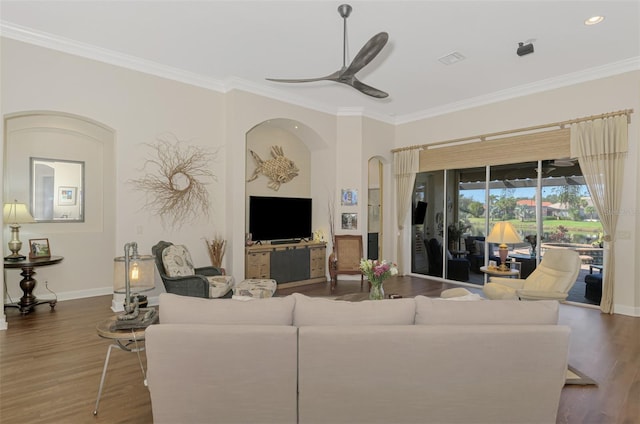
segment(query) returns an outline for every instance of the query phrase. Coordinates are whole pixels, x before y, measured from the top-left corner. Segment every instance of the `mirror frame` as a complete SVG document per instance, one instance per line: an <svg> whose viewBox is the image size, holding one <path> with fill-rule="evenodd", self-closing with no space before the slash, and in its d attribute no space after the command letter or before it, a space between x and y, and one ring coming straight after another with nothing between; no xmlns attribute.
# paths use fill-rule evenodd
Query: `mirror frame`
<svg viewBox="0 0 640 424"><path fill-rule="evenodd" d="M85 182L85 161L80 161L35 157L30 157L29 175L30 179L30 185L29 208L32 215L37 223L77 223L85 221L85 206L84 202ZM60 196L66 196L69 203L66 206L79 206L79 218L75 219L64 218L40 219L36 216L35 210L36 198L35 200L36 192L35 188L36 180L34 165L41 162L54 164L52 167L55 171L55 164L60 163L75 164L80 165L80 181L65 185L61 185L55 188L54 197L54 206L55 204L55 199ZM65 206L59 203L58 206ZM41 199L43 203L46 200Z"/></svg>

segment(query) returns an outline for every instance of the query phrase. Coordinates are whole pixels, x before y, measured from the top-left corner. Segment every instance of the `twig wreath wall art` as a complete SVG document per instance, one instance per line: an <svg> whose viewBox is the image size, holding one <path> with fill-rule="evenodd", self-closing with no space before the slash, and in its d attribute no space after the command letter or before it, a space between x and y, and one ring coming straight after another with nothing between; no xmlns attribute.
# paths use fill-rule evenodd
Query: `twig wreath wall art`
<svg viewBox="0 0 640 424"><path fill-rule="evenodd" d="M290 181L298 175L299 170L293 161L285 157L282 146L272 146L271 151L272 158L267 160L262 160L254 151L250 150L249 151L255 161L256 167L252 175L246 182L254 181L261 174L267 177L270 181L266 186L275 191L279 190L281 185Z"/></svg>
<svg viewBox="0 0 640 424"><path fill-rule="evenodd" d="M156 157L145 161L143 169L147 173L144 177L129 181L135 189L145 192L146 200L144 208L152 211L161 218L163 226L167 224L175 228L179 228L184 224L193 221L203 215L209 217L209 194L206 188L208 178L217 181L217 177L210 169L210 163L216 156L216 152L211 152L201 147L184 144L173 135L169 134L158 137L155 143L144 143L154 151Z"/></svg>

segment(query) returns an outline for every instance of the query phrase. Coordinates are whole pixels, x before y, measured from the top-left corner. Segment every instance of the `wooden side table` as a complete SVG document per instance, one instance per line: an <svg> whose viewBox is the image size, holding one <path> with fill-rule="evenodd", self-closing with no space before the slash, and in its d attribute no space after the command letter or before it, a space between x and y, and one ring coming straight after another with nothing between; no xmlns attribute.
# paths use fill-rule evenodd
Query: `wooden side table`
<svg viewBox="0 0 640 424"><path fill-rule="evenodd" d="M110 344L108 348L104 364L95 406L93 414L97 415L101 395L112 349L117 348L123 351L128 352L137 353L145 385L146 387L146 373L140 357L140 352L144 351L145 331L147 327L124 330L113 329L118 316L114 316L98 323L96 329L99 336L113 341L114 343ZM156 313L154 321L150 322L149 325L157 322L158 315ZM147 309L141 308L139 313L143 314Z"/></svg>
<svg viewBox="0 0 640 424"><path fill-rule="evenodd" d="M36 258L32 259L28 258L20 261L14 261L4 260L4 269L12 269L19 268L22 270L21 274L23 278L19 283L24 295L21 297L19 302L7 304L4 307L14 307L18 308L22 314L27 314L37 305L45 303L49 303L52 310L57 302L57 298L45 300L39 300L33 295L33 291L37 284L36 278L32 277L36 274L35 269L37 267L47 266L60 263L64 258L61 256L52 256L44 258ZM50 290L55 295L55 293Z"/></svg>

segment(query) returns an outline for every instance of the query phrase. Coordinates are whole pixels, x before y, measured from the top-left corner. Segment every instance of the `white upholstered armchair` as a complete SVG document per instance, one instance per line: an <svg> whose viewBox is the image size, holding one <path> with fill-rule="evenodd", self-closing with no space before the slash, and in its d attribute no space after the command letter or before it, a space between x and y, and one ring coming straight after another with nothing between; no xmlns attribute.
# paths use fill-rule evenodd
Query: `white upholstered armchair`
<svg viewBox="0 0 640 424"><path fill-rule="evenodd" d="M555 300L565 300L569 291L575 282L581 267L581 260L577 251L565 249L554 249L546 251L542 260L533 272L525 279L513 279L497 277L491 277L489 281L483 288L484 295L490 299Z"/></svg>

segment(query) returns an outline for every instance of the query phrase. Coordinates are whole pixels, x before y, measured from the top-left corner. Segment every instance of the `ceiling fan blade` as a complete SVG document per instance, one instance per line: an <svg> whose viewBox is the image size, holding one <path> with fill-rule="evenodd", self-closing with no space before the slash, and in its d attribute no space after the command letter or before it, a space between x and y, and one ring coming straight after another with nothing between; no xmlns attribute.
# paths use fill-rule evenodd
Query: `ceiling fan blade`
<svg viewBox="0 0 640 424"><path fill-rule="evenodd" d="M299 83L312 82L328 80L329 81L337 81L340 75L341 75L341 71L338 71L326 76L314 78L289 79L264 78L267 80L275 82L290 83Z"/></svg>
<svg viewBox="0 0 640 424"><path fill-rule="evenodd" d="M321 81L332 81L341 83L352 87L366 95L377 98L385 98L389 96L387 93L365 84L358 80L354 75L359 71L376 57L384 47L388 41L388 33L384 32L380 32L369 39L357 54L348 67L346 65L346 20L352 10L350 5L344 4L338 7L338 12L344 21L343 42L343 63L341 69L327 76L314 78L279 79L273 78L265 78L269 81L284 83L301 83Z"/></svg>
<svg viewBox="0 0 640 424"><path fill-rule="evenodd" d="M389 37L387 32L380 32L372 37L360 50L351 63L344 72L343 75L349 76L355 74L374 59L380 52L386 44Z"/></svg>
<svg viewBox="0 0 640 424"><path fill-rule="evenodd" d="M367 95L377 98L384 98L388 97L388 93L385 92L365 84L360 81L354 77L350 85L354 88L358 90Z"/></svg>

